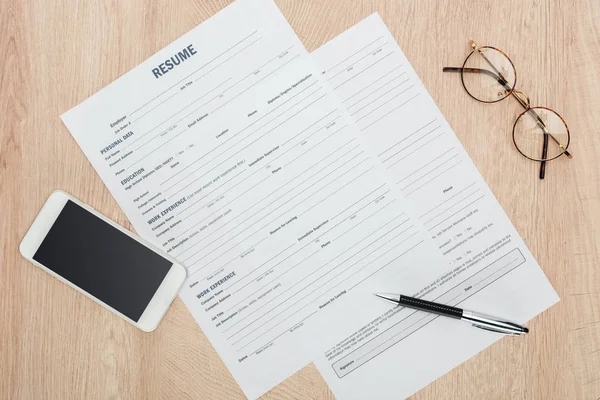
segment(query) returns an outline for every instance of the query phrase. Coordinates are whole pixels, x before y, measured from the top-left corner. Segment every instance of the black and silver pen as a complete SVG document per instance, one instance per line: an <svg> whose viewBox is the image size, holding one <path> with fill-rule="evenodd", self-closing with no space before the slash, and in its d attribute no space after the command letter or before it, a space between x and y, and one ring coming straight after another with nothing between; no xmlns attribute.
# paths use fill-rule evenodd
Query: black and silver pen
<svg viewBox="0 0 600 400"><path fill-rule="evenodd" d="M519 335L528 333L528 328L522 326L511 322L500 320L496 318L477 313L446 305L427 301L420 299L397 294L377 293L376 296L394 303L410 308L440 315L469 322L475 327L494 332L510 335Z"/></svg>

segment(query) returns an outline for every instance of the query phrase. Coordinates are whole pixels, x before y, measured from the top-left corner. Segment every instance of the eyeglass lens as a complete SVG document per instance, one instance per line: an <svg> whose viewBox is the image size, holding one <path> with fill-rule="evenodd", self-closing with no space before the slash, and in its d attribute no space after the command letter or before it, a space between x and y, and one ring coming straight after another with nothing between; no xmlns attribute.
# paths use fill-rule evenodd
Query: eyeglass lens
<svg viewBox="0 0 600 400"><path fill-rule="evenodd" d="M465 61L461 74L462 81L465 88L470 95L476 99L483 102L496 102L508 97L515 86L516 80L516 70L508 57L501 52L493 48L487 47L482 47L471 53Z"/></svg>

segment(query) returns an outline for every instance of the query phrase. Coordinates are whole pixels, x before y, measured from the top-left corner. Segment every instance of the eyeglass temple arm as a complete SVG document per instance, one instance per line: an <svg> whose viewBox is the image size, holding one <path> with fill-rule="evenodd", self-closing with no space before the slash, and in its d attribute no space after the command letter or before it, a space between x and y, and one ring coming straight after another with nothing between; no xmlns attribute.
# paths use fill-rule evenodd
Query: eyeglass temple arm
<svg viewBox="0 0 600 400"><path fill-rule="evenodd" d="M548 143L548 136L552 136L548 134L544 134L543 137L543 145L541 158L544 159L547 157ZM544 180L545 174L546 161L542 161L540 167L540 171L539 178Z"/></svg>
<svg viewBox="0 0 600 400"><path fill-rule="evenodd" d="M450 67L443 67L443 72L460 72L464 70L465 72L476 73L482 73L491 77L498 81L501 84L503 84L503 80L497 75L493 72L485 69L475 68Z"/></svg>
<svg viewBox="0 0 600 400"><path fill-rule="evenodd" d="M463 71L469 73L479 73L487 75L491 77L495 80L507 90L512 92L512 89L505 78L501 74L499 75L490 70L479 68L473 68L451 67L443 67L443 72L459 72ZM516 98L521 104L524 108L528 108L527 104L517 97Z"/></svg>

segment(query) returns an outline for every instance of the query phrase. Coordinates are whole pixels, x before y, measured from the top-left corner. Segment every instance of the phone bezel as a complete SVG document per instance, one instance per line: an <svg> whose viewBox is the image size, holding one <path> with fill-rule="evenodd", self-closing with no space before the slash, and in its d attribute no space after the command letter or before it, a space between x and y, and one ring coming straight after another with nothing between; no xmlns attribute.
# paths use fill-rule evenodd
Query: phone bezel
<svg viewBox="0 0 600 400"><path fill-rule="evenodd" d="M187 276L187 269L172 258L152 245L117 224L101 214L91 207L63 191L58 190L51 194L36 217L30 228L20 243L19 250L22 256L36 266L41 268L62 282L72 287L97 303L108 309L145 332L151 332L157 327L181 288ZM172 266L137 322L129 318L84 290L32 258L58 217L68 200L72 201L94 215L161 256L171 262Z"/></svg>

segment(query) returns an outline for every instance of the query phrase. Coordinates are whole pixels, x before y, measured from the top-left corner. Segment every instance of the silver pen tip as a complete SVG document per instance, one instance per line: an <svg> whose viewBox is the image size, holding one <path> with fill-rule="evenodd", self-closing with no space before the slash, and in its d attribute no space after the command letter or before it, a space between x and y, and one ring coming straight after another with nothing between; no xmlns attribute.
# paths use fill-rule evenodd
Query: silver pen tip
<svg viewBox="0 0 600 400"><path fill-rule="evenodd" d="M397 303L399 302L399 296L397 295L385 293L374 293L374 295L385 300Z"/></svg>

